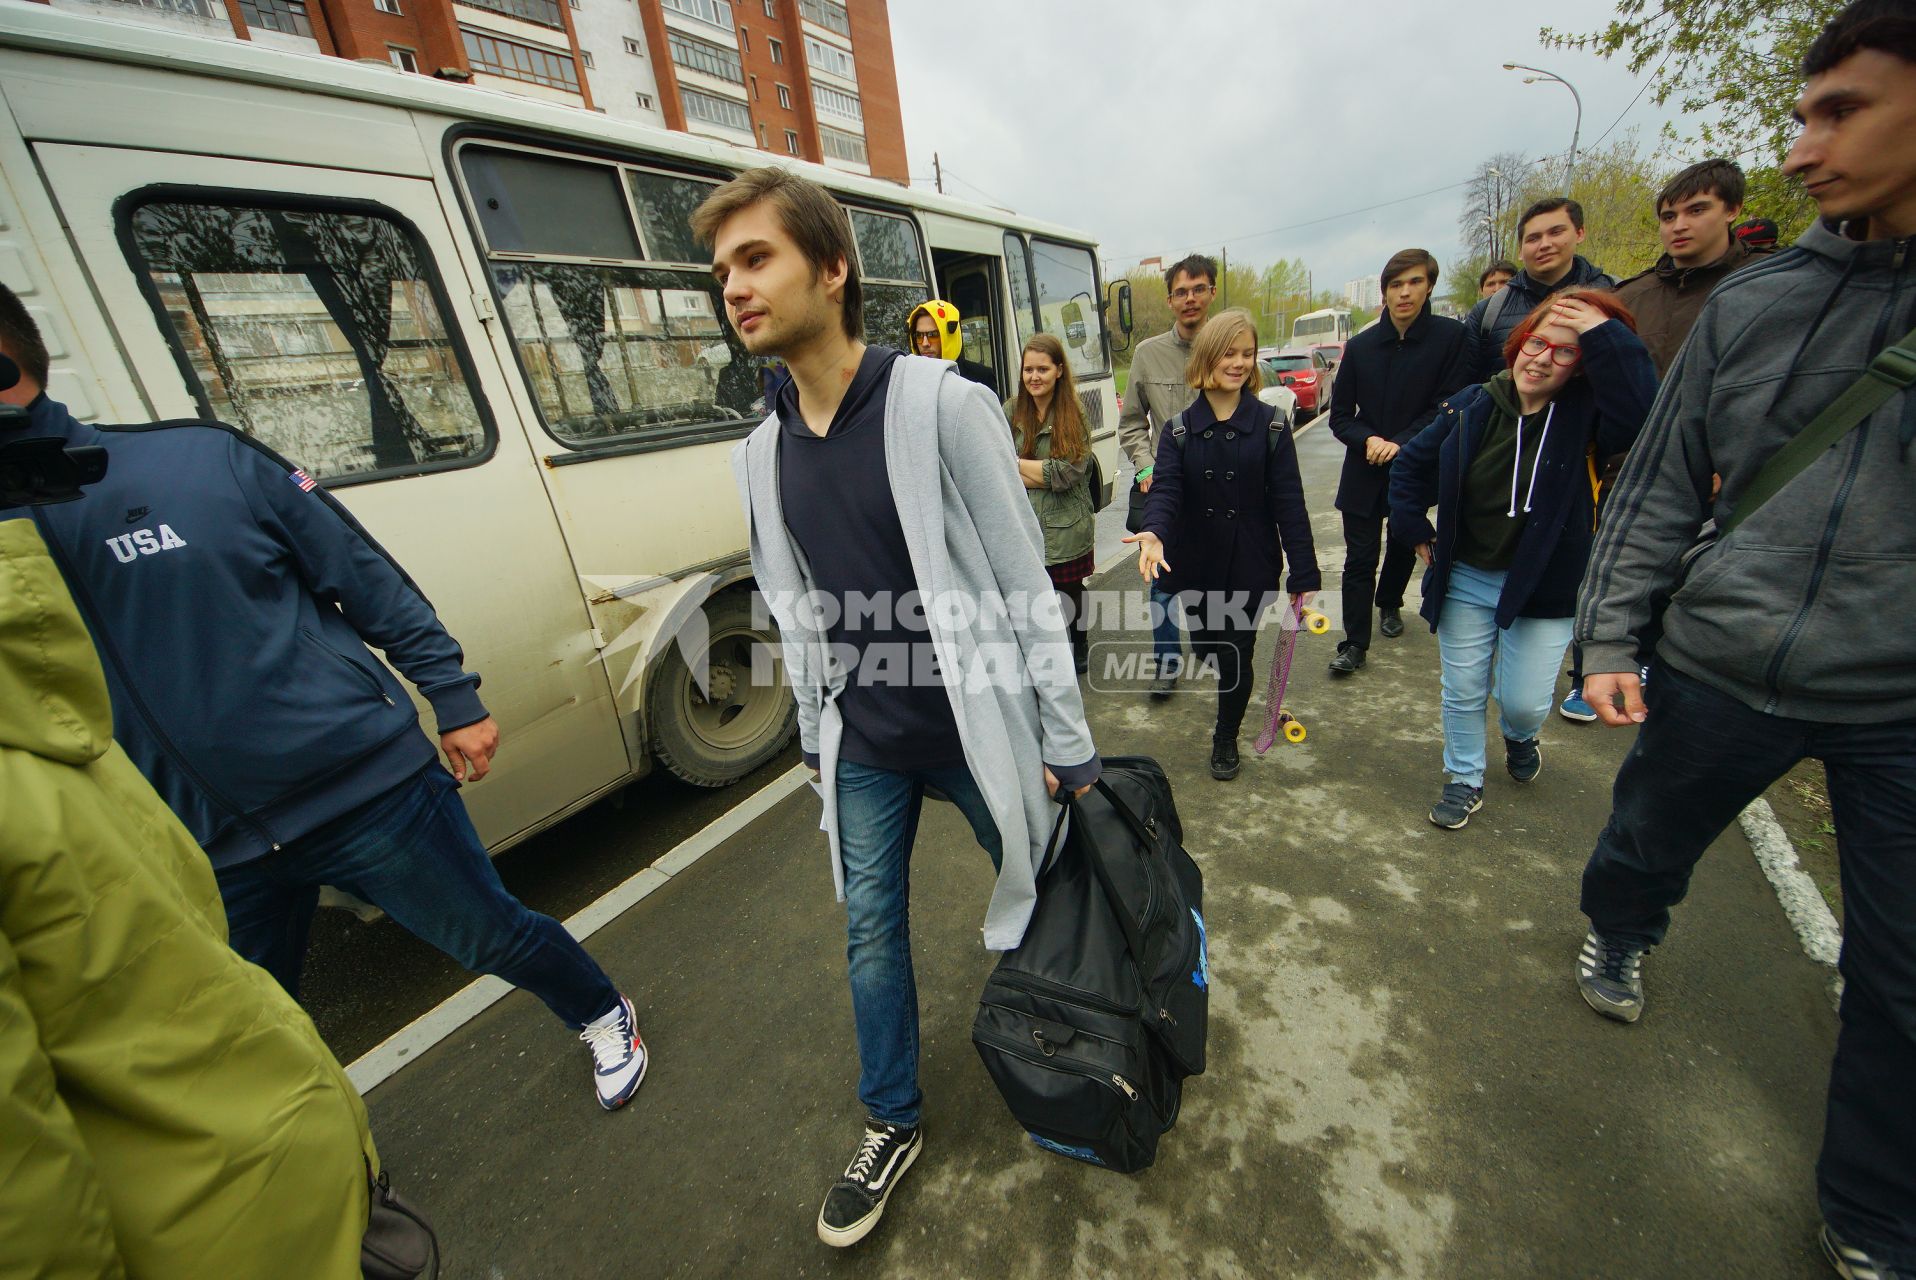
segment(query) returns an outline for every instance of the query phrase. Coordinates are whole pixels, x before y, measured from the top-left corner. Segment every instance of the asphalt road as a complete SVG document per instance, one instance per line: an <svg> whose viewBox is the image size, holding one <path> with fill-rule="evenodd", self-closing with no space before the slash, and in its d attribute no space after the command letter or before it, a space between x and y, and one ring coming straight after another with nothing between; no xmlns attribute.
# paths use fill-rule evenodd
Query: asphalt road
<svg viewBox="0 0 1916 1280"><path fill-rule="evenodd" d="M1704 862L1668 943L1645 964L1649 1011L1631 1028L1597 1019L1574 993L1577 882L1628 735L1555 720L1545 729L1543 777L1525 788L1493 773L1482 812L1460 833L1434 829L1423 816L1440 783L1435 639L1416 623L1402 640L1379 642L1364 673L1334 685L1323 670L1331 639L1305 639L1290 701L1311 727L1308 742L1246 757L1241 777L1221 785L1205 773L1212 695L1195 685L1160 705L1135 686L1092 689L1086 707L1103 752L1156 754L1169 769L1191 849L1205 870L1213 985L1210 1060L1151 1171L1122 1177L1038 1151L1011 1122L967 1039L990 956L978 943L990 871L958 817L930 806L913 862L913 927L923 1019L926 1149L875 1235L849 1252L825 1249L812 1232L818 1201L855 1146L860 1126L840 909L833 903L814 796L803 787L591 938L591 947L638 1003L655 1064L632 1107L607 1116L592 1101L585 1053L533 998L511 994L368 1095L376 1137L395 1180L434 1216L452 1277L854 1276L917 1277L1820 1277L1812 1172L1835 1024L1824 971L1804 957L1740 833L1732 828ZM542 906L616 878L727 799L666 788L578 818L507 861L516 888ZM1325 567L1341 558L1329 497L1341 451L1316 427L1298 437ZM405 990L384 1017L438 989L395 961L363 978Z"/></svg>

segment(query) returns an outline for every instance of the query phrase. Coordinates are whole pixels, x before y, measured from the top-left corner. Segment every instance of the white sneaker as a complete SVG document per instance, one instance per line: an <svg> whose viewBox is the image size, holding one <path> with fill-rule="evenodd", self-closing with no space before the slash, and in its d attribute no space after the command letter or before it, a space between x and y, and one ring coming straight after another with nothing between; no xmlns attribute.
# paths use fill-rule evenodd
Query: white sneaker
<svg viewBox="0 0 1916 1280"><path fill-rule="evenodd" d="M608 1111L621 1107L636 1093L646 1073L649 1055L637 1029L636 1015L629 1000L621 994L617 1005L603 1016L586 1025L578 1037L590 1047L595 1059L594 1081L599 1102Z"/></svg>

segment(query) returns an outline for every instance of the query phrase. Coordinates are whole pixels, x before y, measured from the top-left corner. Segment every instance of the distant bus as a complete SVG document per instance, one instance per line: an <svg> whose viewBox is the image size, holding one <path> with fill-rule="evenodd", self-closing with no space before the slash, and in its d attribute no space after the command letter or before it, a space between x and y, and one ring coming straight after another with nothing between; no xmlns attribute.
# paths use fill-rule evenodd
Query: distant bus
<svg viewBox="0 0 1916 1280"><path fill-rule="evenodd" d="M1350 336L1350 313L1348 309L1330 308L1311 312L1298 316L1293 322L1290 347L1307 347L1318 344L1345 343Z"/></svg>

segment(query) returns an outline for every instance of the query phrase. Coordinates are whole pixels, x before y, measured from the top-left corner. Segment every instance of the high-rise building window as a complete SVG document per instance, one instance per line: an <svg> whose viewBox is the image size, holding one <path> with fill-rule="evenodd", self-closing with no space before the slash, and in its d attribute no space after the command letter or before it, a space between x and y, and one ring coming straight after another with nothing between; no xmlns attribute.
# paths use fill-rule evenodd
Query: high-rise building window
<svg viewBox="0 0 1916 1280"><path fill-rule="evenodd" d="M565 29L564 20L556 0L458 0L463 4L561 31Z"/></svg>
<svg viewBox="0 0 1916 1280"><path fill-rule="evenodd" d="M793 155L799 155L799 136L795 131L787 129L785 133L785 141L788 152Z"/></svg>
<svg viewBox="0 0 1916 1280"><path fill-rule="evenodd" d="M740 57L735 50L728 50L716 45L684 36L674 31L669 31L668 42L672 59L677 65L741 85L745 83Z"/></svg>
<svg viewBox="0 0 1916 1280"><path fill-rule="evenodd" d="M138 7L203 18L213 18L214 13L208 0L119 0L119 2ZM218 16L223 20L227 17L223 8Z"/></svg>
<svg viewBox="0 0 1916 1280"><path fill-rule="evenodd" d="M843 36L850 37L849 17L845 7L830 0L798 0L802 18Z"/></svg>
<svg viewBox="0 0 1916 1280"><path fill-rule="evenodd" d="M682 87L680 92L686 115L691 118L749 133L754 131L749 111L744 105L733 100Z"/></svg>
<svg viewBox="0 0 1916 1280"><path fill-rule="evenodd" d="M745 54L750 55L750 47L749 32L747 28L741 27L738 30L739 49Z"/></svg>
<svg viewBox="0 0 1916 1280"><path fill-rule="evenodd" d="M731 31L734 27L732 8L728 0L661 0L663 7L687 16Z"/></svg>
<svg viewBox="0 0 1916 1280"><path fill-rule="evenodd" d="M781 41L768 38L768 43L770 58L774 64L783 64L783 46Z"/></svg>
<svg viewBox="0 0 1916 1280"><path fill-rule="evenodd" d="M792 109L792 104L788 85L776 84L777 96L780 107L787 110Z"/></svg>
<svg viewBox="0 0 1916 1280"><path fill-rule="evenodd" d="M637 55L642 55L642 49L640 43L636 38L626 37L623 40L623 47L628 54Z"/></svg>
<svg viewBox="0 0 1916 1280"><path fill-rule="evenodd" d="M305 4L302 0L239 0L243 17L249 27L308 37L313 36Z"/></svg>
<svg viewBox="0 0 1916 1280"><path fill-rule="evenodd" d="M856 82L857 78L855 61L852 54L834 45L830 45L808 35L803 41L808 62L811 66Z"/></svg>
<svg viewBox="0 0 1916 1280"><path fill-rule="evenodd" d="M586 50L580 50L579 57L583 66L588 69L594 69L595 65L592 53Z"/></svg>
<svg viewBox="0 0 1916 1280"><path fill-rule="evenodd" d="M821 112L862 123L862 106L858 97L815 81L812 86L812 94L815 104Z"/></svg>
<svg viewBox="0 0 1916 1280"><path fill-rule="evenodd" d="M865 140L857 135L820 125L819 132L823 153L828 157L864 164L869 163Z"/></svg>
<svg viewBox="0 0 1916 1280"><path fill-rule="evenodd" d="M764 15L768 18L776 18L776 0L763 0L763 7Z"/></svg>
<svg viewBox="0 0 1916 1280"><path fill-rule="evenodd" d="M373 7L379 12L396 16L403 16L399 0L374 0Z"/></svg>
<svg viewBox="0 0 1916 1280"><path fill-rule="evenodd" d="M752 97L755 102L761 99L761 95L758 77L754 74L749 76Z"/></svg>
<svg viewBox="0 0 1916 1280"><path fill-rule="evenodd" d="M577 92L579 85L576 66L569 54L505 39L469 28L461 28L461 33L469 59L474 69L504 77Z"/></svg>
<svg viewBox="0 0 1916 1280"><path fill-rule="evenodd" d="M636 105L645 110L651 110L655 109L655 102L652 96L643 92L635 93Z"/></svg>
<svg viewBox="0 0 1916 1280"><path fill-rule="evenodd" d="M415 52L408 48L388 45L389 58L393 65L403 71L411 73L418 73L418 67Z"/></svg>

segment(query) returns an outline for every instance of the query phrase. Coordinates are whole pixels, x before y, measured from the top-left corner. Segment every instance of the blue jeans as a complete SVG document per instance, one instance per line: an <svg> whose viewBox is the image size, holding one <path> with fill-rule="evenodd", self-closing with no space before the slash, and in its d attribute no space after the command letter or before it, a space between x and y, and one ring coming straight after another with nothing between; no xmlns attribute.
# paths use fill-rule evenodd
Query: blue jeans
<svg viewBox="0 0 1916 1280"><path fill-rule="evenodd" d="M397 923L472 971L495 975L539 997L561 1019L576 1029L609 1011L620 995L603 970L555 919L532 912L505 889L462 804L453 778L436 761L394 788L264 857L215 871L228 917L231 946L244 958L268 970L294 998L320 886L328 883L382 909Z"/></svg>
<svg viewBox="0 0 1916 1280"><path fill-rule="evenodd" d="M1506 575L1457 563L1452 566L1438 628L1442 676L1442 717L1444 732L1444 765L1449 781L1482 788L1486 766L1486 708L1493 691L1499 703L1502 733L1508 740L1525 741L1537 737L1554 701L1557 674L1572 633L1573 618L1517 618L1503 631L1496 626L1495 612Z"/></svg>
<svg viewBox="0 0 1916 1280"><path fill-rule="evenodd" d="M1175 598L1153 585L1149 589L1150 601L1161 608L1161 612L1153 627L1154 652L1159 674L1173 674L1181 668L1183 653L1182 633L1179 624L1181 609Z"/></svg>
<svg viewBox="0 0 1916 1280"><path fill-rule="evenodd" d="M844 875L848 929L848 969L861 1070L858 1094L873 1119L914 1128L919 1122L922 1097L918 1086L919 1018L909 933L909 862L927 784L938 789L960 809L996 868L1002 861L1002 845L995 821L966 766L906 773L840 760L836 778L840 854Z"/></svg>
<svg viewBox="0 0 1916 1280"><path fill-rule="evenodd" d="M1644 947L1661 943L1702 853L1749 802L1806 756L1823 761L1836 831L1844 913L1840 971L1845 981L1817 1180L1822 1214L1840 1236L1900 1271L1916 1271L1916 1111L1909 1094L1916 1077L1916 721L1848 724L1791 720L1761 712L1661 662L1644 693L1649 713L1615 780L1612 813L1583 872L1581 908L1605 936Z"/></svg>

